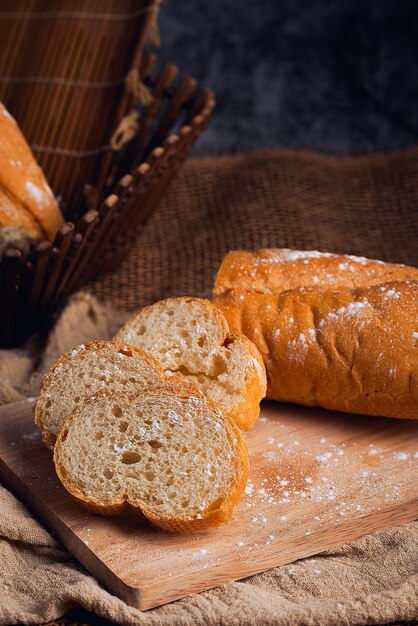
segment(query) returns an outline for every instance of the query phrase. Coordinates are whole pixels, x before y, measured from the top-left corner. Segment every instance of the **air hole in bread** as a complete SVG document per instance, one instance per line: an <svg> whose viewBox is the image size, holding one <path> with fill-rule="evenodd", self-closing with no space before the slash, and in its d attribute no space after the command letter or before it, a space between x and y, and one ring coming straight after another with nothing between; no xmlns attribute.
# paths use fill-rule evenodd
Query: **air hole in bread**
<svg viewBox="0 0 418 626"><path fill-rule="evenodd" d="M224 373L227 372L227 364L222 357L218 356L217 356L215 360L215 370L214 375L215 377L219 376Z"/></svg>
<svg viewBox="0 0 418 626"><path fill-rule="evenodd" d="M121 460L123 464L129 465L137 463L141 460L141 456L136 452L132 451L125 451L122 456Z"/></svg>
<svg viewBox="0 0 418 626"><path fill-rule="evenodd" d="M133 383L137 383L139 382L136 378L132 377L131 378L130 376L129 381Z"/></svg>
<svg viewBox="0 0 418 626"><path fill-rule="evenodd" d="M152 451L156 451L160 448L164 445L160 442L156 440L151 440L147 442L149 446L154 450Z"/></svg>
<svg viewBox="0 0 418 626"><path fill-rule="evenodd" d="M234 343L235 339L234 337L226 337L222 345L227 348L233 343Z"/></svg>
<svg viewBox="0 0 418 626"><path fill-rule="evenodd" d="M119 353L124 356L132 357L132 351L127 348L123 348L119 350Z"/></svg>
<svg viewBox="0 0 418 626"><path fill-rule="evenodd" d="M201 335L198 340L198 344L201 348L205 346L207 342L207 338L203 335Z"/></svg>
<svg viewBox="0 0 418 626"><path fill-rule="evenodd" d="M98 431L95 435L95 440L99 440L103 438L104 436L104 435L103 431Z"/></svg>
<svg viewBox="0 0 418 626"><path fill-rule="evenodd" d="M184 508L187 508L189 506L190 502L191 501L187 499L183 499L181 502L181 506Z"/></svg>
<svg viewBox="0 0 418 626"><path fill-rule="evenodd" d="M74 397L74 401L75 403L79 403L80 402L80 398L81 397L78 396Z"/></svg>
<svg viewBox="0 0 418 626"><path fill-rule="evenodd" d="M116 417L121 417L122 415L122 409L118 405L114 405L112 411L113 415Z"/></svg>
<svg viewBox="0 0 418 626"><path fill-rule="evenodd" d="M183 375L188 376L191 374L187 367L183 365L179 365L175 373L178 373Z"/></svg>
<svg viewBox="0 0 418 626"><path fill-rule="evenodd" d="M125 432L127 430L128 424L127 422L121 422L119 425L119 431L121 432Z"/></svg>
<svg viewBox="0 0 418 626"><path fill-rule="evenodd" d="M108 468L106 468L103 472L103 476L108 479L114 478L113 477L113 471ZM101 481L102 482L103 482L102 478Z"/></svg>
<svg viewBox="0 0 418 626"><path fill-rule="evenodd" d="M46 401L46 407L49 408L51 406L52 402L50 399Z"/></svg>
<svg viewBox="0 0 418 626"><path fill-rule="evenodd" d="M146 473L145 471L145 476L147 480L151 481L155 479L155 473L151 471L147 471Z"/></svg>

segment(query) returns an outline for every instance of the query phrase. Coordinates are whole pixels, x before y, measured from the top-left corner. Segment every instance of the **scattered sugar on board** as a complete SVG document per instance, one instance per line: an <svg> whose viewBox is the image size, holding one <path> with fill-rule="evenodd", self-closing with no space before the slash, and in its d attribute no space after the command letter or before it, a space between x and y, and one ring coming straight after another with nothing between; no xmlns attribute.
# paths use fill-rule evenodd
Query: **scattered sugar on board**
<svg viewBox="0 0 418 626"><path fill-rule="evenodd" d="M361 447L351 441L348 450L346 442L333 442L331 437L319 437L301 441L292 437L293 430L273 421L269 428L271 434L265 439L266 448L275 446L279 434L283 447L279 450L267 450L262 456L268 464L259 469L258 475L253 475L247 486L241 511L247 516L249 528L253 530L268 523L274 531L280 532L278 524L293 520L297 521L299 513L304 511L304 503L317 510L310 518L319 523L339 525L347 519L364 515L374 510L380 510L385 503L392 503L401 500L401 492L407 488L406 476L393 473L383 487L378 466L393 456L394 460L405 463L414 455L386 450L373 443ZM361 502L352 499L353 492L367 493L367 498ZM313 529L305 526L304 535L309 536ZM374 467L365 469L365 463L370 466L372 459ZM353 473L353 457L356 461ZM350 482L345 478L350 474Z"/></svg>

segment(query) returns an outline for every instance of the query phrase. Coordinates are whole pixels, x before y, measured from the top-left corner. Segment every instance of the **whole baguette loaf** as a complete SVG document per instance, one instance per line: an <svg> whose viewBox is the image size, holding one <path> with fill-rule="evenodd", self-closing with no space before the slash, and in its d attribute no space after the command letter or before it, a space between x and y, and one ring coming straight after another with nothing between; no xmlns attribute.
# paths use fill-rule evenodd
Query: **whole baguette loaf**
<svg viewBox="0 0 418 626"><path fill-rule="evenodd" d="M231 251L225 256L217 275L214 288L215 298L230 289L241 288L251 292L270 293L276 294L284 291L301 287L332 288L352 288L368 286L393 281L418 280L418 268L348 255L340 255L315 251L303 251L287 249L261 249L254 251Z"/></svg>
<svg viewBox="0 0 418 626"><path fill-rule="evenodd" d="M53 240L57 231L63 223L63 218L57 203L41 169L38 165L30 148L22 134L16 122L1 102L0 104L0 249L9 246L14 246L27 252L29 243L44 238Z"/></svg>
<svg viewBox="0 0 418 626"><path fill-rule="evenodd" d="M76 408L66 420L58 436L54 452L54 460L57 473L65 488L86 509L105 515L117 514L130 507L135 512L144 515L155 524L170 531L191 532L217 526L228 521L245 488L248 475L248 462L246 446L242 433L232 420L221 414L218 407L197 390L189 391L189 386L181 381L172 381L169 387L162 387L129 397L122 393L101 392Z"/></svg>
<svg viewBox="0 0 418 626"><path fill-rule="evenodd" d="M391 417L418 419L418 280L407 280L360 288L322 289L315 287L294 289L275 294L239 288L229 290L217 296L216 303L225 315L231 327L240 330L255 343L262 355L267 369L268 383L267 397L271 399L321 406L336 410ZM413 272L413 268L398 268L395 273Z"/></svg>

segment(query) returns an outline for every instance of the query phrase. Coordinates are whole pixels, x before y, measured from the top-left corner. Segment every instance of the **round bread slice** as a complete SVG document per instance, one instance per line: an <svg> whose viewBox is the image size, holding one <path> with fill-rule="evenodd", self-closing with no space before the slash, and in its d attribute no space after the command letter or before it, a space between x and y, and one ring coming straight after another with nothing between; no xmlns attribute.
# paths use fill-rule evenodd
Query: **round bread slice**
<svg viewBox="0 0 418 626"><path fill-rule="evenodd" d="M83 508L105 515L115 515L130 507L144 515L155 524L170 531L189 532L217 526L230 520L235 505L241 500L248 476L248 462L246 446L241 431L232 420L222 415L217 406L199 392L192 394L182 382L173 382L169 388L149 391L133 398L121 393L110 394L103 392L81 405L68 417L58 436L54 452L55 467L62 484Z"/></svg>
<svg viewBox="0 0 418 626"><path fill-rule="evenodd" d="M144 308L135 314L116 334L115 339L146 350L158 359L167 374L174 374L196 384L200 390L229 414L241 429L249 430L259 416L261 399L266 395L266 377L264 363L255 345L241 333L231 333L224 315L209 300L185 297L166 299Z"/></svg>
<svg viewBox="0 0 418 626"><path fill-rule="evenodd" d="M155 358L141 350L121 343L108 341L96 341L79 346L60 357L51 368L45 377L34 409L35 421L41 429L43 442L48 446L53 445L66 418L76 407L95 394L103 390L115 392L119 391L136 393L152 387L160 386L166 379L163 369Z"/></svg>

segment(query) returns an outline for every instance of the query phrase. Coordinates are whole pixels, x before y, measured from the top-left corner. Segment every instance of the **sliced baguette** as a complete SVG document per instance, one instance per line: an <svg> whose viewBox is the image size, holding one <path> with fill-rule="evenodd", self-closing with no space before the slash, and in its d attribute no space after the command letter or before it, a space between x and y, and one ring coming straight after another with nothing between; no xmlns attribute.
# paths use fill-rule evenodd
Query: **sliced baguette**
<svg viewBox="0 0 418 626"><path fill-rule="evenodd" d="M34 410L36 422L41 429L43 442L48 446L53 445L66 417L79 405L88 398L105 389L114 392L120 391L136 393L162 384L166 377L160 364L150 355L141 350L120 343L107 341L98 341L85 344L66 353L58 359L44 379Z"/></svg>
<svg viewBox="0 0 418 626"><path fill-rule="evenodd" d="M196 390L196 394L185 392L183 383L173 381L170 388L154 390L130 398L126 394L102 392L75 409L66 420L55 445L54 460L57 473L65 488L85 509L105 515L114 515L130 507L144 515L155 524L170 531L189 532L217 526L229 520L235 505L240 501L248 476L247 451L241 431L229 418L223 417L217 406Z"/></svg>
<svg viewBox="0 0 418 626"><path fill-rule="evenodd" d="M259 405L266 392L266 379L265 368L261 357L255 345L241 333L231 333L224 315L209 301L195 298L182 297L166 299L139 311L116 334L115 339L148 351L158 359L167 373L176 375L196 384L202 392L228 412L241 429L248 430L256 420L260 410Z"/></svg>

